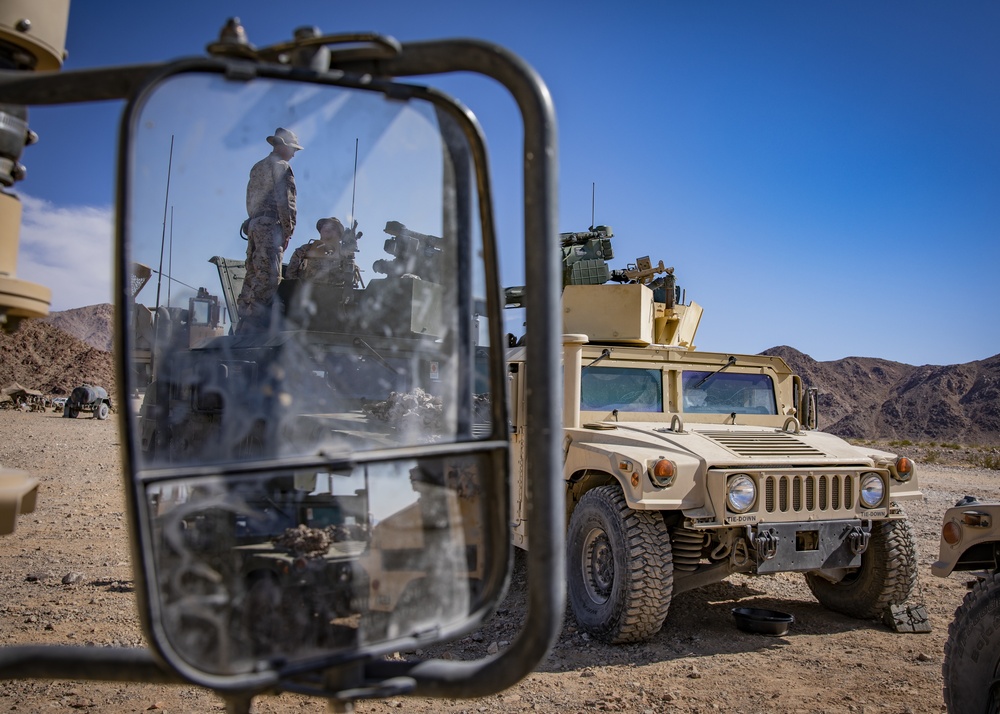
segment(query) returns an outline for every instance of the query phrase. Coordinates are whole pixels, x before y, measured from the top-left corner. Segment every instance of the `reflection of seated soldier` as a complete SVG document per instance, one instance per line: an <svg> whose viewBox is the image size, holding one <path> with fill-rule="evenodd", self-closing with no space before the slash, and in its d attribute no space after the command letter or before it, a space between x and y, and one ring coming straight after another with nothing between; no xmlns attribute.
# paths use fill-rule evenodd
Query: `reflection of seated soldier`
<svg viewBox="0 0 1000 714"><path fill-rule="evenodd" d="M319 240L312 240L296 249L293 253L285 273L286 278L303 280L340 285L355 286L360 275L353 257L358 247L353 229L346 238L343 224L335 217L320 219L316 225L320 235Z"/></svg>

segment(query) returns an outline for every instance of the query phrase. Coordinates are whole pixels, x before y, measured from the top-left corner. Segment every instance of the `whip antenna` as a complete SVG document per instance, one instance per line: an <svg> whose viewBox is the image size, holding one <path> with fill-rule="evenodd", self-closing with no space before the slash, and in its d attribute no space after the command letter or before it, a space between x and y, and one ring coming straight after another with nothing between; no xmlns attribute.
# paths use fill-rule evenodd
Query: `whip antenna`
<svg viewBox="0 0 1000 714"><path fill-rule="evenodd" d="M157 283L156 304L157 310L160 305L160 295L163 260L164 246L166 239L167 212L169 201L169 195L170 177L172 165L172 157L174 142L174 135L171 135L170 149L169 153L164 208L163 229L161 237L161 246L159 264L159 275Z"/></svg>
<svg viewBox="0 0 1000 714"><path fill-rule="evenodd" d="M595 213L596 191L596 182L592 182L592 217L590 225L590 230L593 230L595 221Z"/></svg>
<svg viewBox="0 0 1000 714"><path fill-rule="evenodd" d="M356 138L354 165L354 171L352 193L351 221L353 222L355 218L355 206L356 186L357 172L358 150L358 138Z"/></svg>

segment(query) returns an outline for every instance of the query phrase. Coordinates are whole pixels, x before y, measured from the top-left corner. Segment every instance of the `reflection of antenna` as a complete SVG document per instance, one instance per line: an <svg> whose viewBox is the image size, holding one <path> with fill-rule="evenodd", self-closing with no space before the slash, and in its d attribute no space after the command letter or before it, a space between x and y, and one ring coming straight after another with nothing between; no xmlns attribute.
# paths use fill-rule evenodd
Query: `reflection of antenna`
<svg viewBox="0 0 1000 714"><path fill-rule="evenodd" d="M160 304L160 291L162 274L164 246L166 238L166 217L169 195L170 176L172 164L172 155L174 140L174 134L171 138L168 166L167 180L164 209L163 230L161 237L161 247L159 265L159 272L160 277L157 282L156 309Z"/></svg>
<svg viewBox="0 0 1000 714"><path fill-rule="evenodd" d="M188 288L194 291L199 289L171 276L168 274L163 276L168 280L168 286L170 282L175 282ZM154 273L158 273L158 271L154 269L149 269Z"/></svg>
<svg viewBox="0 0 1000 714"><path fill-rule="evenodd" d="M356 138L353 181L352 194L352 204L350 218L352 224L355 219L355 205L356 185L357 171L358 149L358 138Z"/></svg>
<svg viewBox="0 0 1000 714"><path fill-rule="evenodd" d="M172 276L172 241L174 210L174 208L171 204L170 209L170 224L169 239L168 262L168 276ZM167 307L171 307L171 282L169 279L168 282Z"/></svg>

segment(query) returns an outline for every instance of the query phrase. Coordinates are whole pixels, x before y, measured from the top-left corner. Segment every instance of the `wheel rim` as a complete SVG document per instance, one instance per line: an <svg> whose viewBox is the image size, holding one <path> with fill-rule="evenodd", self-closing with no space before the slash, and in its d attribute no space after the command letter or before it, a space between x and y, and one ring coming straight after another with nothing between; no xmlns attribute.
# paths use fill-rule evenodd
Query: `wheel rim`
<svg viewBox="0 0 1000 714"><path fill-rule="evenodd" d="M584 588L590 599L597 603L602 604L608 601L611 595L615 576L613 553L609 538L604 530L600 528L594 528L588 532L584 541L582 565Z"/></svg>

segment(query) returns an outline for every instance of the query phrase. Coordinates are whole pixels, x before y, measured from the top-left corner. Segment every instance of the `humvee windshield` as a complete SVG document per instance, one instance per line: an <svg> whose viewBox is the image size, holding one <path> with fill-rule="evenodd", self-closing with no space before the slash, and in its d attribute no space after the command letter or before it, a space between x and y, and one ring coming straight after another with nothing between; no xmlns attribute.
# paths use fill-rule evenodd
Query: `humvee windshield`
<svg viewBox="0 0 1000 714"><path fill-rule="evenodd" d="M581 410L602 410L617 409L623 411L650 412L663 412L662 381L662 371L658 369L649 369L614 367L593 367L583 369L581 385Z"/></svg>
<svg viewBox="0 0 1000 714"><path fill-rule="evenodd" d="M682 379L683 409L685 413L736 414L758 414L777 415L774 385L770 376L763 374L754 374L723 372L693 371L684 370Z"/></svg>

